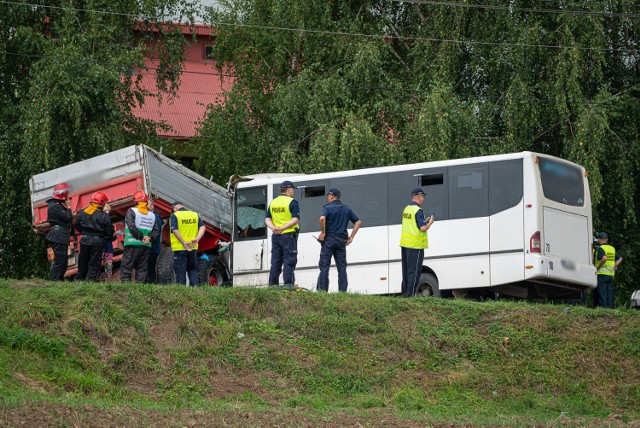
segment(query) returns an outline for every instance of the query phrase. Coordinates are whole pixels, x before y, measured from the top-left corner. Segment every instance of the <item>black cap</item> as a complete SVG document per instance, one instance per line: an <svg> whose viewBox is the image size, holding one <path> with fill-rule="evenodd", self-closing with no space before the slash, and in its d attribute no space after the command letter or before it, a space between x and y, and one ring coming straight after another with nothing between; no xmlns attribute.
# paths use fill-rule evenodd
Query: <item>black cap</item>
<svg viewBox="0 0 640 428"><path fill-rule="evenodd" d="M328 194L333 195L339 197L341 196L341 193L339 189L335 188L331 188L330 190L329 188Z"/></svg>
<svg viewBox="0 0 640 428"><path fill-rule="evenodd" d="M297 188L292 182L287 180L282 182L280 187L282 188L280 189L284 189L291 188L295 189Z"/></svg>
<svg viewBox="0 0 640 428"><path fill-rule="evenodd" d="M411 193L412 196L423 195L425 195L425 192L420 188L414 188Z"/></svg>
<svg viewBox="0 0 640 428"><path fill-rule="evenodd" d="M178 205L185 205L180 201L174 201L172 204L172 210Z"/></svg>

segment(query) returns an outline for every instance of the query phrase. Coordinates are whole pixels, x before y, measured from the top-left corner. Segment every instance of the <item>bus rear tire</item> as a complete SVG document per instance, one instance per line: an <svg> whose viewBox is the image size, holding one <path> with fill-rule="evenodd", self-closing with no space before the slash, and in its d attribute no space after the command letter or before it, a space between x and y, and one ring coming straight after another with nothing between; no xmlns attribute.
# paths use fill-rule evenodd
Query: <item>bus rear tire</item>
<svg viewBox="0 0 640 428"><path fill-rule="evenodd" d="M441 293L439 289L438 279L433 274L429 273L422 273L418 284L416 288L415 297L441 297Z"/></svg>

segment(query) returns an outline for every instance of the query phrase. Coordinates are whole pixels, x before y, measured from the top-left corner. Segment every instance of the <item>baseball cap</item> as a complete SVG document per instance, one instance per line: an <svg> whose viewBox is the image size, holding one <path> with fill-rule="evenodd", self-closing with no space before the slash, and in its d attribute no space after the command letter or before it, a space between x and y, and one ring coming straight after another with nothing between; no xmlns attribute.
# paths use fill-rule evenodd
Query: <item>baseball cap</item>
<svg viewBox="0 0 640 428"><path fill-rule="evenodd" d="M420 188L414 188L411 193L412 196L423 195L425 195L425 192Z"/></svg>
<svg viewBox="0 0 640 428"><path fill-rule="evenodd" d="M328 194L340 197L341 195L341 193L339 189L335 188L331 188L330 190L329 188Z"/></svg>
<svg viewBox="0 0 640 428"><path fill-rule="evenodd" d="M180 201L174 201L172 204L172 209L176 207L178 205L185 205Z"/></svg>
<svg viewBox="0 0 640 428"><path fill-rule="evenodd" d="M597 238L600 239L608 238L608 237L607 233L603 232L599 232L601 233L598 233Z"/></svg>
<svg viewBox="0 0 640 428"><path fill-rule="evenodd" d="M292 188L296 189L297 187L290 181L286 180L281 183L281 189Z"/></svg>

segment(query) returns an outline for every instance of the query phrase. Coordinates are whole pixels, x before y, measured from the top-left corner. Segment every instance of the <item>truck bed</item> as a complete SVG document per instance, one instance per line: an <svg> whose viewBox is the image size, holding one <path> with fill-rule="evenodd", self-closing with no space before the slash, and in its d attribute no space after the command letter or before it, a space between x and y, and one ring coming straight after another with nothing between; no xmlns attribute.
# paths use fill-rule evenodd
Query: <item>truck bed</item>
<svg viewBox="0 0 640 428"><path fill-rule="evenodd" d="M30 179L31 200L33 212L33 226L36 231L43 233L48 229L46 200L51 197L54 186L65 181L72 186L71 208L75 212L87 206L91 195L98 190L106 193L114 210L126 210L132 203L132 195L138 190L143 190L155 199L157 208L168 214L172 202L176 200L183 202L186 207L199 213L206 224L230 235L232 228L231 206L224 188L208 180L147 146L132 146L36 175Z"/></svg>

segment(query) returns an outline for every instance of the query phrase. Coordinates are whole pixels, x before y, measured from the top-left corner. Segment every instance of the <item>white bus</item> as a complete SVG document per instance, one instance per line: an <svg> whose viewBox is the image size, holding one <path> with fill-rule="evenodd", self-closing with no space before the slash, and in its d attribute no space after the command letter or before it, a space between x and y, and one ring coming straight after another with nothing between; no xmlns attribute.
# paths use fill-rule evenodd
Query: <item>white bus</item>
<svg viewBox="0 0 640 428"><path fill-rule="evenodd" d="M270 201L280 193L280 183L285 179L293 181L298 188L294 191L301 211L296 282L300 287L316 290L320 244L315 240L320 231L319 218L329 188L341 189L343 203L351 207L363 222L354 242L347 248L349 292L369 294L393 294L402 292L400 239L402 211L410 201L410 191L419 186L426 192L423 208L426 215L434 214L436 221L429 231L429 247L425 252L418 295L455 296L480 292L491 292L523 298L566 299L596 285L595 268L592 261L592 214L587 174L583 167L555 157L528 152L308 175L282 174L258 176L236 185L233 210L235 229L232 267L234 286L258 286L267 284L270 265L271 231L264 225L265 214ZM330 272L330 291L337 291L337 272L334 266Z"/></svg>

